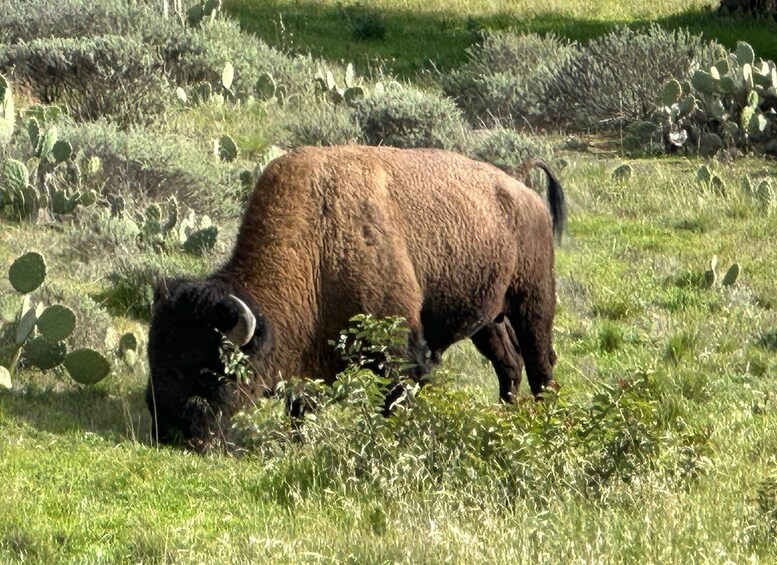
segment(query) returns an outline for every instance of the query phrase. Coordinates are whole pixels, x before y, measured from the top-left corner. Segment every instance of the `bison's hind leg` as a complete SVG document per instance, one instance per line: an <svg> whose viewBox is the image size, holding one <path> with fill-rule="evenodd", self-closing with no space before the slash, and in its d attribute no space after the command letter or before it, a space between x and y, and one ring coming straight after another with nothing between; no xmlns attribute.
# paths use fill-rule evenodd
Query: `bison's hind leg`
<svg viewBox="0 0 777 565"><path fill-rule="evenodd" d="M486 357L492 364L499 380L500 398L504 403L514 403L516 399L523 366L523 361L515 334L507 319L503 318L500 322L489 324L470 337L472 341L480 353Z"/></svg>
<svg viewBox="0 0 777 565"><path fill-rule="evenodd" d="M518 303L512 302L508 318L514 329L524 362L528 381L532 392L536 397L547 387L553 384L553 367L556 357L552 347L552 330L555 307L555 296L550 292L543 300L543 294L537 294Z"/></svg>

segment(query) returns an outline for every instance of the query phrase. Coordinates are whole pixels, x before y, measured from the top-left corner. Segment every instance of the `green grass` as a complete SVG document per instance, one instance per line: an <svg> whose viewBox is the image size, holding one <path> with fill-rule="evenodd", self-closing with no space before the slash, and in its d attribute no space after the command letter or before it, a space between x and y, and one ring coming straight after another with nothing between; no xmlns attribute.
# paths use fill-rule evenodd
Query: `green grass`
<svg viewBox="0 0 777 565"><path fill-rule="evenodd" d="M358 3L333 0L300 0L293 2L278 1L226 0L225 5L228 12L238 18L244 28L254 32L272 45L316 55L332 61L353 61L363 74L384 70L407 77L418 77L435 69L446 70L464 61L466 48L477 39L478 30L512 29L525 32L552 33L578 41L586 41L622 25L645 26L653 22L669 28L685 27L734 49L738 40L746 40L754 46L757 55L770 59L777 59L777 21L752 21L745 18L718 18L713 10L719 2L700 0L677 2L569 2L492 2L483 0L446 2L442 0L399 2L395 0L364 0L358 4L366 11L376 14L386 27L383 39L359 39L353 36L351 22L341 9Z"/></svg>

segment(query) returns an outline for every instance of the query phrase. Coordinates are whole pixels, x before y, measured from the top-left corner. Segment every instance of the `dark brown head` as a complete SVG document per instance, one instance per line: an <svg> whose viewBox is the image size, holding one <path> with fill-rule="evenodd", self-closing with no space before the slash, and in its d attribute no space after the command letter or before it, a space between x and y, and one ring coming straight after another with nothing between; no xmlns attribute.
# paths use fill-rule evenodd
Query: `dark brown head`
<svg viewBox="0 0 777 565"><path fill-rule="evenodd" d="M233 376L227 375L219 354L225 337L249 356L258 353L268 338L265 321L247 296L241 296L229 285L217 281L167 280L158 284L155 292L153 313L149 333L148 350L150 374L146 398L153 422L152 435L160 441L169 443L181 440L194 449L207 449L213 442L224 438L229 425L229 419L239 404L238 388Z"/></svg>

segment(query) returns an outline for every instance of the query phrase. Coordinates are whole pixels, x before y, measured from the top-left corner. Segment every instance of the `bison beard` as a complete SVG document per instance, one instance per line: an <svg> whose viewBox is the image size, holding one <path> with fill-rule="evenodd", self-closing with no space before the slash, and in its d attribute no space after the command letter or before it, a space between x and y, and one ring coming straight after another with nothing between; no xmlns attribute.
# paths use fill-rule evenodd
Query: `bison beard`
<svg viewBox="0 0 777 565"><path fill-rule="evenodd" d="M151 373L146 395L157 439L169 442L181 438L190 446L202 450L226 441L231 416L250 402L269 393L282 378L301 377L333 381L344 365L329 344L357 313L405 317L411 332L404 354L413 362L412 376L420 379L453 343L468 337L496 369L502 401L513 403L524 365L532 392L537 395L552 382L552 326L555 309L554 235L560 239L565 221L564 192L545 164L533 159L511 176L487 164L446 151L347 146L324 148L300 148L272 162L260 178L248 205L231 259L205 280L167 280L157 285L148 348ZM249 357L253 376L244 384L228 378L218 352L224 335ZM540 166L548 175L547 204L520 181L532 166Z"/></svg>

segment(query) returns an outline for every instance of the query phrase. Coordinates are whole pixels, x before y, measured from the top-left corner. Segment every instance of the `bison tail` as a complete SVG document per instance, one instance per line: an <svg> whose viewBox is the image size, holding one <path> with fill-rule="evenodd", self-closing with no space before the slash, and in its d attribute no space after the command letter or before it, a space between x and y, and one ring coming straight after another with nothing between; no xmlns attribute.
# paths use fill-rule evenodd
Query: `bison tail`
<svg viewBox="0 0 777 565"><path fill-rule="evenodd" d="M544 161L536 157L532 157L523 162L521 166L510 172L514 177L525 183L527 180L529 171L534 167L538 167L546 173L548 180L547 197L549 210L552 218L554 235L560 244L566 227L567 213L564 192L561 184Z"/></svg>

